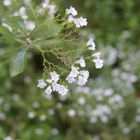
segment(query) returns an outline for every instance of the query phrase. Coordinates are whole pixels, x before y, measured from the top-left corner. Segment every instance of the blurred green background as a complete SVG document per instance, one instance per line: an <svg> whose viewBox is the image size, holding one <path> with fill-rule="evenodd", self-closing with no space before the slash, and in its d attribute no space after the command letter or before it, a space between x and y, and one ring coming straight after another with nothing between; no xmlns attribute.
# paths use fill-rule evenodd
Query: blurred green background
<svg viewBox="0 0 140 140"><path fill-rule="evenodd" d="M8 69L8 65L3 63L2 57L0 57L0 140L39 140L37 139L46 140L140 140L140 59L140 7L140 0L58 0L53 1L63 16L66 8L71 5L75 7L80 15L88 19L88 26L81 31L81 34L93 36L96 40L98 50L102 52L102 57L105 63L103 69L96 71L93 66L89 64L88 67L90 70L90 81L86 86L80 87L72 86L68 95L64 97L58 96L50 96L44 97L43 92L36 87L37 81L41 76L42 70L40 59L40 55L36 54L36 55L29 54L29 61L25 70L22 74L13 78L10 77ZM23 1L12 0L12 5L8 7L3 6L3 0L0 0L0 17L1 21L5 17L14 11L16 7L25 6ZM0 56L3 56L3 49L6 45L0 42ZM39 0L32 0L33 5L38 5L42 2Z"/></svg>

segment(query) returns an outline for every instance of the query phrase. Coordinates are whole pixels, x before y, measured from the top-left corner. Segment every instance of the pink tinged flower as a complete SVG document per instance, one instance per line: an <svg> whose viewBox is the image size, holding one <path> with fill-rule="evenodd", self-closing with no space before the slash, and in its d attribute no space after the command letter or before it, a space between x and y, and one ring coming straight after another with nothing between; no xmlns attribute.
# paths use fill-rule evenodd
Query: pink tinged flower
<svg viewBox="0 0 140 140"><path fill-rule="evenodd" d="M46 94L50 95L52 93L52 89L51 86L48 86L45 91Z"/></svg>
<svg viewBox="0 0 140 140"><path fill-rule="evenodd" d="M38 80L38 85L37 86L38 88L42 88L46 87L46 84L43 79L39 79L41 80Z"/></svg>
<svg viewBox="0 0 140 140"><path fill-rule="evenodd" d="M62 95L63 96L67 94L68 93L68 89L63 85L60 85L59 88L58 93Z"/></svg>
<svg viewBox="0 0 140 140"><path fill-rule="evenodd" d="M54 82L53 81L52 86L53 91L56 91L56 93L59 89L60 84Z"/></svg>
<svg viewBox="0 0 140 140"><path fill-rule="evenodd" d="M80 64L81 67L85 67L86 65L85 61L82 57L74 63L79 64Z"/></svg>
<svg viewBox="0 0 140 140"><path fill-rule="evenodd" d="M67 76L66 81L69 83L74 83L75 82L75 78L71 77L72 76Z"/></svg>
<svg viewBox="0 0 140 140"><path fill-rule="evenodd" d="M66 14L69 15L75 16L78 15L78 14L75 8L71 6L69 9L66 9Z"/></svg>
<svg viewBox="0 0 140 140"><path fill-rule="evenodd" d="M98 69L102 68L103 66L104 61L100 59L96 58L98 59L93 59L94 64L95 62L95 67Z"/></svg>
<svg viewBox="0 0 140 140"><path fill-rule="evenodd" d="M87 43L86 45L87 45L89 50L93 50L94 51L96 46L94 41L93 38L90 38Z"/></svg>
<svg viewBox="0 0 140 140"><path fill-rule="evenodd" d="M69 75L74 78L78 76L79 72L77 67L73 66L72 65L71 71Z"/></svg>
<svg viewBox="0 0 140 140"><path fill-rule="evenodd" d="M56 83L52 83L52 87L53 91L55 91L62 95L66 95L68 91L68 89L63 85L58 84Z"/></svg>
<svg viewBox="0 0 140 140"><path fill-rule="evenodd" d="M82 17L74 19L74 22L77 28L84 27L82 26L87 26L87 19Z"/></svg>
<svg viewBox="0 0 140 140"><path fill-rule="evenodd" d="M59 78L59 75L54 71L55 72L50 72L51 80L51 81L56 82L58 82Z"/></svg>
<svg viewBox="0 0 140 140"><path fill-rule="evenodd" d="M74 83L75 82L75 78L78 76L79 72L78 69L80 69L74 66L72 66L71 71L67 77L66 76L66 81L69 83Z"/></svg>

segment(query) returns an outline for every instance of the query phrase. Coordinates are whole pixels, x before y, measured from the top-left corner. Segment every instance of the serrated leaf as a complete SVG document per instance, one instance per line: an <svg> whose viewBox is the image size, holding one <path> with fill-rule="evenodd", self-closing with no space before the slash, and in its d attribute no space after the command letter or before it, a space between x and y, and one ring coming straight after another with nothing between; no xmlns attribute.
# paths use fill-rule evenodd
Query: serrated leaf
<svg viewBox="0 0 140 140"><path fill-rule="evenodd" d="M19 52L13 57L12 58L10 64L10 74L12 77L17 75L21 73L24 69L25 65L25 57L26 51L24 50Z"/></svg>

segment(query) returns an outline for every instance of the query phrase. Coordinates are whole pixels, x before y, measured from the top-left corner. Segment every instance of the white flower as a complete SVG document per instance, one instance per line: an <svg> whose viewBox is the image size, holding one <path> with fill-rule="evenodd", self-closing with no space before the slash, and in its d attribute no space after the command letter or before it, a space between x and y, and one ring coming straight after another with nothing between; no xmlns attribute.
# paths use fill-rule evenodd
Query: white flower
<svg viewBox="0 0 140 140"><path fill-rule="evenodd" d="M53 92L54 91L58 92L60 84L59 84L55 82L53 82L52 85Z"/></svg>
<svg viewBox="0 0 140 140"><path fill-rule="evenodd" d="M41 80L38 80L38 85L37 86L38 88L42 88L46 87L46 84L43 79L39 79Z"/></svg>
<svg viewBox="0 0 140 140"><path fill-rule="evenodd" d="M129 134L131 131L131 129L126 127L127 128L123 128L123 130L122 130L124 134Z"/></svg>
<svg viewBox="0 0 140 140"><path fill-rule="evenodd" d="M68 83L72 83L75 82L75 78L78 76L79 72L77 67L73 66L72 65L71 71L67 77L66 76L66 81L68 81Z"/></svg>
<svg viewBox="0 0 140 140"><path fill-rule="evenodd" d="M61 85L57 83L52 83L53 92L54 91L55 91L62 95L66 95L68 91L68 89L63 85Z"/></svg>
<svg viewBox="0 0 140 140"><path fill-rule="evenodd" d="M0 113L0 121L4 121L6 118L6 117L5 113L1 112Z"/></svg>
<svg viewBox="0 0 140 140"><path fill-rule="evenodd" d="M4 0L3 3L4 6L10 6L11 4L11 0Z"/></svg>
<svg viewBox="0 0 140 140"><path fill-rule="evenodd" d="M35 27L35 25L36 27L35 22L31 21L25 21L25 26L26 30L32 31Z"/></svg>
<svg viewBox="0 0 140 140"><path fill-rule="evenodd" d="M74 78L78 76L79 72L77 67L73 66L72 65L71 71L69 75Z"/></svg>
<svg viewBox="0 0 140 140"><path fill-rule="evenodd" d="M81 67L85 67L86 65L85 61L82 57L74 63L79 64L80 64Z"/></svg>
<svg viewBox="0 0 140 140"><path fill-rule="evenodd" d="M92 55L92 56L96 58L94 59L93 60L94 64L95 62L95 67L98 69L102 68L104 63L104 62L101 58L100 60L101 54L100 52L97 52Z"/></svg>
<svg viewBox="0 0 140 140"><path fill-rule="evenodd" d="M102 116L106 116L110 114L111 114L111 109L106 105L98 104L100 105L96 105L98 106L91 112L92 116L96 117L100 117L101 119Z"/></svg>
<svg viewBox="0 0 140 140"><path fill-rule="evenodd" d="M81 70L83 71L80 71L80 75L81 75L87 79L89 76L89 72L85 70Z"/></svg>
<svg viewBox="0 0 140 140"><path fill-rule="evenodd" d="M68 89L63 85L60 85L58 91L58 93L64 96L65 95L68 93Z"/></svg>
<svg viewBox="0 0 140 140"><path fill-rule="evenodd" d="M80 105L84 105L85 103L85 98L84 97L80 97L78 100L78 102Z"/></svg>
<svg viewBox="0 0 140 140"><path fill-rule="evenodd" d="M30 0L24 0L25 5L30 5Z"/></svg>
<svg viewBox="0 0 140 140"><path fill-rule="evenodd" d="M4 140L12 140L14 139L10 136L6 136L5 138L4 136Z"/></svg>
<svg viewBox="0 0 140 140"><path fill-rule="evenodd" d="M109 104L111 104L111 106L115 109L121 107L123 107L125 103L124 102L123 97L118 94L117 94L113 96L108 99Z"/></svg>
<svg viewBox="0 0 140 140"><path fill-rule="evenodd" d="M19 13L19 14L23 20L27 20L28 18L27 14L26 13L26 9L23 5L21 8L20 6Z"/></svg>
<svg viewBox="0 0 140 140"><path fill-rule="evenodd" d="M54 135L58 135L59 134L59 130L57 128L53 128L52 131L53 136Z"/></svg>
<svg viewBox="0 0 140 140"><path fill-rule="evenodd" d="M135 119L136 122L140 123L140 116L138 114Z"/></svg>
<svg viewBox="0 0 140 140"><path fill-rule="evenodd" d="M52 4L50 4L49 6L48 4L49 14L51 16L53 16L56 12L56 5Z"/></svg>
<svg viewBox="0 0 140 140"><path fill-rule="evenodd" d="M73 22L74 21L74 17L71 15L69 15L68 18L68 22Z"/></svg>
<svg viewBox="0 0 140 140"><path fill-rule="evenodd" d="M69 109L67 113L68 113L68 116L73 117L76 115L76 111L73 109Z"/></svg>
<svg viewBox="0 0 140 140"><path fill-rule="evenodd" d="M56 82L59 80L59 75L54 71L55 72L50 72L51 80L51 81Z"/></svg>
<svg viewBox="0 0 140 140"><path fill-rule="evenodd" d="M96 59L100 59L101 55L101 53L99 52L97 52L92 55L92 56L96 58Z"/></svg>
<svg viewBox="0 0 140 140"><path fill-rule="evenodd" d="M91 117L90 122L92 123L96 123L97 121L97 117L93 117L95 116ZM93 140L94 140L94 139L93 138ZM95 138L95 140L96 140L96 139ZM98 139L97 138L97 140L98 140Z"/></svg>
<svg viewBox="0 0 140 140"><path fill-rule="evenodd" d="M69 15L68 18L68 22L74 22L77 28L84 27L82 26L87 26L87 19L82 17L78 18L74 18L74 16L78 15L78 14L74 7L71 6L69 9L66 9L66 14Z"/></svg>
<svg viewBox="0 0 140 140"><path fill-rule="evenodd" d="M100 117L100 118L103 123L107 123L108 121L108 117L104 115Z"/></svg>
<svg viewBox="0 0 140 140"><path fill-rule="evenodd" d="M86 85L84 84L88 81L85 81L85 80L82 76L78 76L77 84L81 86Z"/></svg>
<svg viewBox="0 0 140 140"><path fill-rule="evenodd" d="M44 114L40 115L39 120L41 121L45 121L47 117L45 116L47 115Z"/></svg>
<svg viewBox="0 0 140 140"><path fill-rule="evenodd" d="M69 9L66 9L66 14L69 15L71 14L73 16L79 15L78 14L75 8L71 6L70 7Z"/></svg>
<svg viewBox="0 0 140 140"><path fill-rule="evenodd" d="M62 95L66 95L68 92L68 91L67 87L58 83L59 79L59 75L54 71L55 72L50 72L50 76L51 78L46 80L48 84L47 88L46 85L46 84L43 79L39 80L38 82L39 82L37 86L37 87L42 88L46 87L45 94L46 92L46 96L51 94L53 92L57 92Z"/></svg>
<svg viewBox="0 0 140 140"><path fill-rule="evenodd" d="M51 86L48 86L45 91L46 94L50 95L52 92Z"/></svg>
<svg viewBox="0 0 140 140"><path fill-rule="evenodd" d="M66 79L68 82L69 83L74 83L75 82L75 78L71 77L73 76L68 75Z"/></svg>
<svg viewBox="0 0 140 140"><path fill-rule="evenodd" d="M98 69L102 68L103 66L104 61L100 59L93 59L94 64L95 62L95 67Z"/></svg>
<svg viewBox="0 0 140 140"><path fill-rule="evenodd" d="M47 8L50 2L50 0L45 0L42 2L42 6L44 9Z"/></svg>
<svg viewBox="0 0 140 140"><path fill-rule="evenodd" d="M90 38L87 43L86 45L87 45L89 50L93 50L94 51L96 46L94 41L93 38Z"/></svg>
<svg viewBox="0 0 140 140"><path fill-rule="evenodd" d="M84 27L82 26L87 26L87 19L82 17L74 19L74 22L77 28Z"/></svg>
<svg viewBox="0 0 140 140"><path fill-rule="evenodd" d="M29 118L32 119L35 117L35 113L33 112L29 112L28 115Z"/></svg>
<svg viewBox="0 0 140 140"><path fill-rule="evenodd" d="M80 72L80 73L78 77L77 84L81 86L85 85L87 83L89 75L89 72L84 70L83 70L81 71Z"/></svg>
<svg viewBox="0 0 140 140"><path fill-rule="evenodd" d="M66 77L66 81L69 83L75 83L73 82L77 83L77 84L82 86L86 84L89 76L89 72L85 70L79 71L78 72L79 68L72 66L70 74Z"/></svg>

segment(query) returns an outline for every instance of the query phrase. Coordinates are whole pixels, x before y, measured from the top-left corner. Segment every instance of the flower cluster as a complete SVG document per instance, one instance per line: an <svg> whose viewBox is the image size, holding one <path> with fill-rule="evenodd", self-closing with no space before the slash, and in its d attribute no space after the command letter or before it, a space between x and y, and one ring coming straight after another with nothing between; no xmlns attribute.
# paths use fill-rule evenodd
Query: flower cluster
<svg viewBox="0 0 140 140"><path fill-rule="evenodd" d="M69 9L66 9L66 13L68 16L68 22L74 22L77 28L84 27L82 26L87 26L87 19L82 17L76 18L74 17L78 15L78 13L75 8L71 6Z"/></svg>
<svg viewBox="0 0 140 140"><path fill-rule="evenodd" d="M59 75L54 71L55 72L50 72L50 79L47 79L46 82L42 79L38 81L38 83L37 87L41 88L45 88L46 87L45 93L47 94L51 94L53 92L57 92L62 95L66 95L68 91L67 87L63 85L59 84L58 80L59 82Z"/></svg>
<svg viewBox="0 0 140 140"><path fill-rule="evenodd" d="M68 91L67 87L64 85L59 83L60 79L59 76L60 72L58 75L55 71L60 70L61 68L59 69L59 66L55 67L55 63L53 66L53 63L49 63L48 60L44 60L46 59L44 50L42 49L42 45L36 48L40 51L43 57L44 75L48 75L49 72L50 79L42 79L38 81L38 83L37 87L40 88L46 88L45 91L46 94L50 94L53 92L57 92L62 95L67 95ZM65 78L65 83L67 84L71 84L73 83L78 85L83 86L88 82L89 75L89 71L84 69L86 66L86 58L80 55L76 58L72 59L70 63L67 68L71 71L70 72L68 71L64 73L63 78ZM31 5L31 4L30 0L24 0L25 5L24 6L20 6L18 10L14 11L14 13L10 16L13 17L20 16L23 22L24 28L29 36L34 36L34 32L35 28L37 33L41 27L38 27L37 22L31 20L29 14L28 16L29 10L25 7ZM57 26L56 21L61 20L57 15L55 16L56 10L57 12L56 5L52 4L50 0L43 0L40 7L38 9L37 14L39 14L39 16L44 16L46 12L47 13L49 20L50 23L52 22L57 29L60 35L62 31L58 24ZM76 17L78 14L77 10L74 7L70 6L70 8L66 10L66 23L69 24L69 22L73 22L76 26L76 28L81 28L79 27L87 26L87 19L82 17ZM94 41L91 37L85 44L87 48L82 49L83 53L88 50L92 52L92 55L88 58L92 58L92 60L95 64L95 67L98 69L103 67L103 61L100 57L100 52L93 52L96 50L96 46ZM65 66L66 65L67 67L65 56L66 55L62 56L64 54L59 54L59 50L55 49L58 53L56 55L52 48L51 52L55 55L57 59L62 60ZM14 27L5 22L7 21L5 20L2 21L2 26L8 29L10 32L14 32L16 27ZM26 40L25 44L30 44L34 46L32 43L31 37L27 37ZM11 0L4 0L4 6L8 6L11 4ZM65 42L65 34L62 34L62 38ZM71 32L69 33L65 32L70 36ZM54 38L52 37L55 41L55 35ZM64 75L67 73L68 73L68 75ZM49 29L49 24L48 27Z"/></svg>
<svg viewBox="0 0 140 140"><path fill-rule="evenodd" d="M20 16L24 22L24 26L27 31L32 31L35 27L36 25L34 21L30 20L29 19L28 14L27 16L27 11L25 6L21 6L18 11L17 9L11 16L12 17L16 16ZM13 31L12 27L6 23L5 22L5 18L2 22L2 25L5 27L11 32ZM4 0L3 3L4 6L10 6L12 2L11 0ZM25 0L24 3L25 1L25 5L29 5L30 4L30 0Z"/></svg>
<svg viewBox="0 0 140 140"><path fill-rule="evenodd" d="M95 67L98 69L102 68L103 66L104 61L100 58L101 54L102 53L98 52L92 55L94 57L93 60L94 64L95 62Z"/></svg>
<svg viewBox="0 0 140 140"><path fill-rule="evenodd" d="M56 5L50 3L50 0L44 0L42 3L42 8L44 9L40 9L40 12L42 12L47 9L49 14L49 16L53 16L56 12Z"/></svg>
<svg viewBox="0 0 140 140"><path fill-rule="evenodd" d="M93 62L95 63L95 67L98 69L102 68L103 66L104 61L99 57L101 57L101 53L99 52L94 53L92 54L93 58ZM94 38L90 38L86 45L87 45L89 50L94 51L95 51L96 47L95 43L93 39Z"/></svg>
<svg viewBox="0 0 140 140"><path fill-rule="evenodd" d="M72 83L76 84L80 86L84 86L88 81L89 75L89 71L84 69L86 66L86 62L83 56L80 56L81 58L77 60L70 65L71 69L67 76L66 76L65 80L66 80L65 82L69 84L73 84ZM46 82L45 83L43 79L39 80L38 86L37 87L42 88L46 87L47 84L47 87L45 91L46 94L50 94L55 91L62 95L66 95L68 91L67 87L58 83L59 79L59 75L55 72L52 72L51 70L50 75L51 78L46 80ZM87 41L86 45L87 47L86 51L88 50L92 52L92 54L90 58L92 58L92 60L95 64L95 66L98 70L99 69L103 67L103 60L99 57L101 57L101 53L99 52L93 52L96 50L96 46L93 38L91 38ZM87 19L82 18L84 17L76 18L74 17L78 15L78 13L75 8L71 6L69 9L66 9L66 13L68 16L68 21L70 22L74 22L77 28L88 25L87 24ZM48 8L49 4L49 2L50 1L46 0L42 3L42 7L44 8Z"/></svg>
<svg viewBox="0 0 140 140"><path fill-rule="evenodd" d="M86 70L80 70L80 68L78 67L72 66L71 68L71 72L69 74L66 78L66 81L69 83L75 83L82 86L86 84L88 80L89 74L90 73ZM80 59L75 62L75 63L80 65L81 68L86 66L85 61L83 58L80 58Z"/></svg>
<svg viewBox="0 0 140 140"><path fill-rule="evenodd" d="M108 117L111 113L112 112L110 108L106 105L99 104L91 113L91 121L90 119L91 123L95 123L96 122L98 118L104 123L107 123L109 118Z"/></svg>
<svg viewBox="0 0 140 140"><path fill-rule="evenodd" d="M26 7L22 6L21 6L18 11L14 12L13 16L19 16L23 19L25 28L26 30L31 31L35 28L36 25L34 21L28 19L30 18L28 17Z"/></svg>

